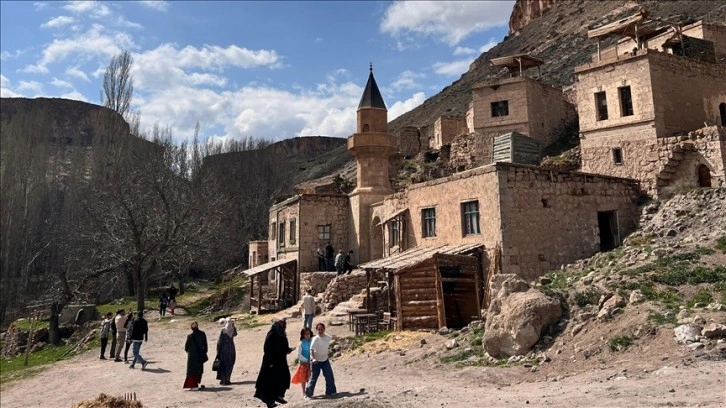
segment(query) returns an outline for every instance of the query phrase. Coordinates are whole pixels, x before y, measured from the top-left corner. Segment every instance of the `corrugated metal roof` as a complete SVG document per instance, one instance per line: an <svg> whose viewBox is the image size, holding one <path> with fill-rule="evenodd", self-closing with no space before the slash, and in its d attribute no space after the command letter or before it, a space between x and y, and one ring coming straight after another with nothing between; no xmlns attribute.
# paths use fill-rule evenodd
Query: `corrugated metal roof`
<svg viewBox="0 0 726 408"><path fill-rule="evenodd" d="M269 270L278 267L291 263L298 262L294 259L278 259L278 260L259 265L241 272L243 274L247 276L252 276Z"/></svg>
<svg viewBox="0 0 726 408"><path fill-rule="evenodd" d="M476 244L452 245L447 245L427 247L419 246L389 257L383 258L365 263L358 266L361 269L371 270L382 269L392 271L396 271L422 262L432 257L436 254L446 254L455 255L462 254L484 246L478 242Z"/></svg>

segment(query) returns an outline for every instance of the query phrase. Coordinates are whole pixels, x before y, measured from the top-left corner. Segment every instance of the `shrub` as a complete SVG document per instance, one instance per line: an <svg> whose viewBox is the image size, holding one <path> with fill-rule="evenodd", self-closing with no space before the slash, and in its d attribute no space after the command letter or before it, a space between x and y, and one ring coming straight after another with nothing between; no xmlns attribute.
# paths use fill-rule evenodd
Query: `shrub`
<svg viewBox="0 0 726 408"><path fill-rule="evenodd" d="M601 292L594 288L589 288L581 292L576 292L574 298L576 304L581 308L586 306L590 304L598 304L601 296Z"/></svg>
<svg viewBox="0 0 726 408"><path fill-rule="evenodd" d="M608 343L610 350L613 352L626 350L629 346L633 344L633 340L630 336L624 335L626 336L617 336L612 338Z"/></svg>
<svg viewBox="0 0 726 408"><path fill-rule="evenodd" d="M717 249L723 253L726 254L726 235L725 235L717 239L716 249Z"/></svg>
<svg viewBox="0 0 726 408"><path fill-rule="evenodd" d="M698 303L705 303L707 304L712 302L713 298L710 292L704 288L701 288L693 295L686 305L689 307L694 307Z"/></svg>
<svg viewBox="0 0 726 408"><path fill-rule="evenodd" d="M667 324L671 324L675 325L677 323L677 319L675 313L665 314L651 310L649 312L648 319L655 324L660 325Z"/></svg>

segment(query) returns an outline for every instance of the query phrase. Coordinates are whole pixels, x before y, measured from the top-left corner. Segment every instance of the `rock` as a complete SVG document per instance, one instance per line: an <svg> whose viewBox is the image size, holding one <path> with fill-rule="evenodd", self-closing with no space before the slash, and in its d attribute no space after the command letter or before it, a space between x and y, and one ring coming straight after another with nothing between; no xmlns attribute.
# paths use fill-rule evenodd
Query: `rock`
<svg viewBox="0 0 726 408"><path fill-rule="evenodd" d="M714 323L708 323L701 331L701 335L710 339L722 338L726 337L726 325Z"/></svg>
<svg viewBox="0 0 726 408"><path fill-rule="evenodd" d="M687 348L688 347L691 351L694 351L705 347L703 343L699 342L693 342L695 343L688 344Z"/></svg>
<svg viewBox="0 0 726 408"><path fill-rule="evenodd" d="M669 237L675 237L677 235L677 231L673 229L669 229L666 233L665 235Z"/></svg>
<svg viewBox="0 0 726 408"><path fill-rule="evenodd" d="M604 301L600 310L597 316L598 319L603 319L614 315L617 309L622 307L626 305L625 299L621 296L619 294L615 294L608 299Z"/></svg>
<svg viewBox="0 0 726 408"><path fill-rule="evenodd" d="M678 312L678 313L676 317L677 319L677 323L680 324L687 324L692 322L693 321L690 317L691 312L687 309L683 309Z"/></svg>
<svg viewBox="0 0 726 408"><path fill-rule="evenodd" d="M492 357L501 358L524 354L532 348L538 341L545 329L559 320L562 314L560 302L550 298L540 291L535 289L531 289L528 284L515 275L503 275L497 275L499 288L491 303L487 313L488 317L482 342L485 349Z"/></svg>
<svg viewBox="0 0 726 408"><path fill-rule="evenodd" d="M699 339L701 331L701 327L697 325L693 324L687 324L676 327L674 330L675 340L680 344L687 344L695 342Z"/></svg>
<svg viewBox="0 0 726 408"><path fill-rule="evenodd" d="M573 337L579 333L585 326L587 323L585 322L584 322L574 325L570 333L571 336Z"/></svg>
<svg viewBox="0 0 726 408"><path fill-rule="evenodd" d="M450 340L446 342L445 346L447 350L450 350L459 346L459 345L456 339L450 339Z"/></svg>
<svg viewBox="0 0 726 408"><path fill-rule="evenodd" d="M451 332L450 331L447 327L443 327L439 329L438 332L439 335L445 335Z"/></svg>
<svg viewBox="0 0 726 408"><path fill-rule="evenodd" d="M426 340L425 339L421 339L420 341L420 345L423 346L427 344Z"/></svg>
<svg viewBox="0 0 726 408"><path fill-rule="evenodd" d="M345 324L345 322L338 320L333 320L329 322L330 327L331 326L341 326Z"/></svg>
<svg viewBox="0 0 726 408"><path fill-rule="evenodd" d="M705 325L706 321L705 320L702 316L698 315L697 315L693 317L692 322L694 324L701 326Z"/></svg>
<svg viewBox="0 0 726 408"><path fill-rule="evenodd" d="M719 303L712 303L706 306L706 309L710 310L719 311L726 311L726 305Z"/></svg>
<svg viewBox="0 0 726 408"><path fill-rule="evenodd" d="M631 291L629 298L629 303L632 304L637 304L643 302L645 299L645 297L639 289L638 289Z"/></svg>
<svg viewBox="0 0 726 408"><path fill-rule="evenodd" d="M541 277L539 281L541 285L548 285L552 283L552 280L550 278L546 277Z"/></svg>

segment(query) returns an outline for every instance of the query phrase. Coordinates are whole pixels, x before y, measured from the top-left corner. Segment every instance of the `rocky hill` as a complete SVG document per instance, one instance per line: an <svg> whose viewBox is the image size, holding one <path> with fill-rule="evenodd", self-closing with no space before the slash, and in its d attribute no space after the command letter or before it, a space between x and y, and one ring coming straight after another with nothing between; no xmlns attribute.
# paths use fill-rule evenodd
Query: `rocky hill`
<svg viewBox="0 0 726 408"><path fill-rule="evenodd" d="M550 84L569 85L573 83L575 67L586 62L596 50L596 42L587 38L587 31L592 28L612 22L631 14L642 6L653 16L678 23L684 23L702 19L708 22L723 24L726 19L726 3L721 1L703 0L699 1L685 0L671 1L649 0L632 1L620 0L539 0L533 1L519 0L515 3L510 20L510 33L502 42L477 58L460 78L437 94L429 98L420 106L392 121L388 130L393 132L405 126L426 127L431 128L436 119L443 115L465 115L471 100L471 87L478 82L507 75L506 70L495 70L487 62L493 58L516 54L525 53L541 59L545 62L543 66L533 69L527 74ZM601 44L606 47L615 40Z"/></svg>

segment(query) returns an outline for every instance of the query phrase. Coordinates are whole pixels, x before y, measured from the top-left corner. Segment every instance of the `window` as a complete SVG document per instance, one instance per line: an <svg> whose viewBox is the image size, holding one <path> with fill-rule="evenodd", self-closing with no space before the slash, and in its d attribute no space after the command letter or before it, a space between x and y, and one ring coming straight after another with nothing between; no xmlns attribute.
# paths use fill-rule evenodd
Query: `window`
<svg viewBox="0 0 726 408"><path fill-rule="evenodd" d="M332 225L329 224L325 225L318 225L318 239L321 241L329 241L331 236L331 226Z"/></svg>
<svg viewBox="0 0 726 408"><path fill-rule="evenodd" d="M618 88L619 92L621 108L621 112L622 116L632 116L634 113L632 102L631 89L628 85L627 87L622 87Z"/></svg>
<svg viewBox="0 0 726 408"><path fill-rule="evenodd" d="M283 221L279 223L278 243L279 248L280 247L284 247L285 246L285 242L284 237L285 239L285 225L284 221Z"/></svg>
<svg viewBox="0 0 726 408"><path fill-rule="evenodd" d="M479 220L478 201L473 201L471 202L466 202L461 204L462 218L462 226L464 235L474 235L480 233L479 224Z"/></svg>
<svg viewBox="0 0 726 408"><path fill-rule="evenodd" d="M507 116L509 115L508 106L508 102L509 101L505 100L504 101L500 101L492 102L491 105L491 116L494 117L498 117Z"/></svg>
<svg viewBox="0 0 726 408"><path fill-rule="evenodd" d="M294 218L290 220L289 242L292 245L296 243L296 218L295 220Z"/></svg>
<svg viewBox="0 0 726 408"><path fill-rule="evenodd" d="M399 244L400 230L400 221L398 220L393 220L390 224L390 247L393 247Z"/></svg>
<svg viewBox="0 0 726 408"><path fill-rule="evenodd" d="M595 93L595 97L597 116L597 121L607 120L608 118L607 104L606 93L604 92Z"/></svg>
<svg viewBox="0 0 726 408"><path fill-rule="evenodd" d="M623 160L622 149L620 148L613 148L612 151L613 162L616 164L623 164Z"/></svg>
<svg viewBox="0 0 726 408"><path fill-rule="evenodd" d="M428 208L422 210L422 223L423 237L436 237L436 221L435 208Z"/></svg>
<svg viewBox="0 0 726 408"><path fill-rule="evenodd" d="M271 240L275 240L276 238L276 222L275 224L274 222L270 224L270 230L269 228L270 234L270 238Z"/></svg>

